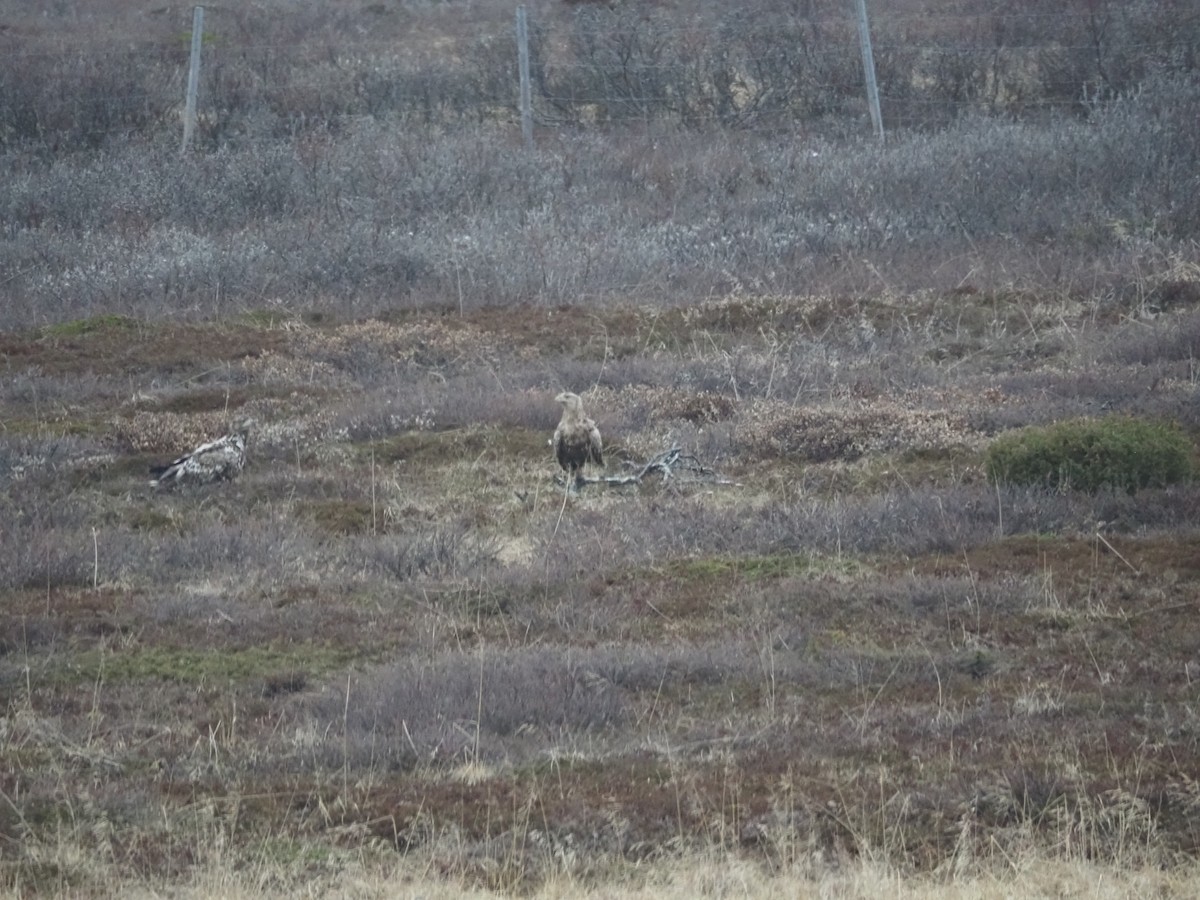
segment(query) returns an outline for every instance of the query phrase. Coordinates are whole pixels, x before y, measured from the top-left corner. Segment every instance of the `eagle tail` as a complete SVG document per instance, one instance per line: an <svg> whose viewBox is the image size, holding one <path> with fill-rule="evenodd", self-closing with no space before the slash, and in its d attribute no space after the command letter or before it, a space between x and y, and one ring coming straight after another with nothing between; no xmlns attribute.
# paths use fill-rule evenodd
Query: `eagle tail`
<svg viewBox="0 0 1200 900"><path fill-rule="evenodd" d="M187 458L185 457L164 465L157 465L150 467L149 472L153 477L149 484L154 487L161 487L171 482L177 475L180 464Z"/></svg>

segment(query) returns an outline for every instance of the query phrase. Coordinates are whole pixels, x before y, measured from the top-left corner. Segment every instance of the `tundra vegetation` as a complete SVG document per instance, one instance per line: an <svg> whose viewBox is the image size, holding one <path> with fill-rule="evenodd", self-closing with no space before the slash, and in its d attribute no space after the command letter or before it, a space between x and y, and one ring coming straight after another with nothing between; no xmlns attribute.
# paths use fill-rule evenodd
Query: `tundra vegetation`
<svg viewBox="0 0 1200 900"><path fill-rule="evenodd" d="M525 148L514 112L516 60L509 3L272 1L208 10L196 140L179 152L190 9L127 3L0 3L0 761L0 890L10 896L746 896L1190 896L1200 876L1200 487L1195 478L1200 414L1200 16L1186 3L1069 2L1055 6L906 0L872 11L887 143L870 135L853 24L843 2L529 3L536 146ZM565 495L549 445L562 389L578 392L604 436L607 470L619 475L676 446L732 484L679 474ZM259 422L238 480L171 493L149 489L146 470L248 418Z"/></svg>

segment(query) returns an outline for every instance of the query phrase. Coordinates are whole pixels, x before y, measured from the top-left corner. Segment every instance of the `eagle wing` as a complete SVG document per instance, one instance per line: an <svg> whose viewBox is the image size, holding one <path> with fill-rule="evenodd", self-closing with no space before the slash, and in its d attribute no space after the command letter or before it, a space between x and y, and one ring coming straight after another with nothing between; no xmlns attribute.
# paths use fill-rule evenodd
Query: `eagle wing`
<svg viewBox="0 0 1200 900"><path fill-rule="evenodd" d="M592 462L600 466L604 465L603 459L601 434L595 423L588 418L585 423L588 427L588 456Z"/></svg>
<svg viewBox="0 0 1200 900"><path fill-rule="evenodd" d="M602 466L602 445L598 429L589 419L572 425L561 424L556 430L552 442L556 457L561 467L567 470L579 470L590 461Z"/></svg>
<svg viewBox="0 0 1200 900"><path fill-rule="evenodd" d="M240 434L230 434L213 441L203 443L190 452L179 457L166 466L156 467L150 471L157 477L151 483L156 486L185 482L201 484L234 477L241 472L245 463L245 443Z"/></svg>
<svg viewBox="0 0 1200 900"><path fill-rule="evenodd" d="M563 469L571 469L573 462L576 467L580 464L575 441L571 439L570 431L560 423L553 434L552 443L556 459Z"/></svg>
<svg viewBox="0 0 1200 900"><path fill-rule="evenodd" d="M190 465L200 473L211 473L213 479L230 476L239 473L244 466L245 458L245 446L239 435L228 435L220 439L200 446L191 454Z"/></svg>

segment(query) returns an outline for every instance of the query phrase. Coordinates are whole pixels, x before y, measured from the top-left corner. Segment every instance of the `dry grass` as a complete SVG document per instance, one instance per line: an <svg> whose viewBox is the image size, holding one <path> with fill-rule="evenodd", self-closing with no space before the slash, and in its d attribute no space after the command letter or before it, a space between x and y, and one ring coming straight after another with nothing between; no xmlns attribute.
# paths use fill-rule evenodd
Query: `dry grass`
<svg viewBox="0 0 1200 900"><path fill-rule="evenodd" d="M1134 900L1145 897L1184 898L1195 897L1195 866L1171 871L1152 868L1116 868L1080 860L1049 860L1039 856L1011 858L993 870L969 873L949 871L916 878L873 860L847 861L831 866L820 860L801 860L784 867L764 866L740 856L713 852L664 857L647 864L614 866L601 884L590 884L564 873L520 894L533 900L639 900L643 898L746 897L761 898L811 896L858 900L883 896L932 900L1000 900L1016 896L1035 898L1085 896L1102 900ZM373 851L309 853L282 842L243 859L219 847L180 880L165 882L155 878L124 881L109 896L131 897L228 898L288 897L373 898L404 896L431 898L477 898L510 896L511 892L482 888L466 879L437 875L434 860L410 857L399 860ZM73 850L61 846L54 852L66 861ZM19 890L0 893L3 897L27 896ZM274 861L298 853L302 854L291 863ZM103 865L93 873L102 881Z"/></svg>
<svg viewBox="0 0 1200 900"><path fill-rule="evenodd" d="M186 48L178 9L147 10L126 0L38 12L0 0L1 83L0 154L17 175L0 188L0 365L0 896L848 897L1195 896L1200 835L1199 483L1122 493L989 485L983 467L990 441L1013 428L1102 415L1158 417L1200 435L1200 324L1195 202L1197 86L1179 53L1149 68L1143 48L1160 43L1156 4L1130 4L1101 35L1069 9L1025 35L1018 15L908 16L920 47L986 45L987 67L930 72L904 48L880 55L889 117L1007 106L1014 115L863 141L858 84L830 31L800 68L790 54L813 35L801 8L848 25L844 3L774 5L768 34L755 11L706 0L676 29L669 10L562 4L534 8L538 146L527 150L506 120L513 70L511 5L297 2L210 9L201 124L192 153L178 154L177 78ZM579 392L604 435L607 474L621 476L673 446L720 475L565 491L549 446L560 390ZM258 420L245 473L231 483L161 495L147 486L148 469L249 415ZM760 104L733 128L697 123L729 61L759 62ZM1036 48L1050 84L1015 83L988 101L971 87L1003 80L1012 57L992 52L994 41ZM657 90L672 103L625 126L549 127L577 113L553 96L584 97L592 115L623 116ZM1101 58L1112 97L1052 118L1038 104L1076 103ZM1170 45L1186 46L1195 28L1174 22ZM637 98L619 96L627 72L640 72Z"/></svg>
<svg viewBox="0 0 1200 900"><path fill-rule="evenodd" d="M1197 486L1098 496L993 488L981 476L982 447L1003 421L1052 419L1064 401L1044 388L1052 370L1076 405L1138 403L1110 386L1127 368L1126 323L1058 307L1058 327L1071 336L998 377L990 352L944 357L946 307L930 297L862 302L891 312L873 327L890 363L861 352L861 322L825 321L817 356L780 337L783 322L817 321L819 299L726 300L679 315L632 307L595 315L607 343L642 349L578 361L596 337L538 309L387 321L250 324L227 342L227 326L119 325L124 355L138 376L99 367L116 326L83 329L66 343L32 339L29 363L4 393L2 589L7 616L0 630L3 886L13 894L238 896L517 893L530 896L875 895L967 897L1069 891L1186 896L1200 834L1194 716ZM561 387L584 391L604 430L611 471L679 442L737 484L661 483L564 495L547 442ZM265 424L241 479L215 488L160 497L145 487L144 466L248 411ZM1158 383L1153 392L1186 425L1190 386ZM957 318L1007 316L994 299L958 300Z"/></svg>

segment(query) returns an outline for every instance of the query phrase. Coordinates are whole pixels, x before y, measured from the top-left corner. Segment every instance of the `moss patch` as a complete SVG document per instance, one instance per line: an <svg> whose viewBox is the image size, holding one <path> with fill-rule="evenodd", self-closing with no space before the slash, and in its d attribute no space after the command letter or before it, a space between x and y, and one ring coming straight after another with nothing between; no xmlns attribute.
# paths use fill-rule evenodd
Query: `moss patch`
<svg viewBox="0 0 1200 900"><path fill-rule="evenodd" d="M805 555L781 554L777 555L738 557L708 557L692 560L681 560L670 563L667 568L672 578L699 581L730 578L748 582L789 576L806 575L817 577L832 574L841 576L862 574L867 571L862 563L847 558L835 559Z"/></svg>
<svg viewBox="0 0 1200 900"><path fill-rule="evenodd" d="M137 328L140 324L137 320L119 315L107 314L81 319L68 321L47 326L42 329L42 335L50 337L75 337L92 334L108 332L126 332Z"/></svg>
<svg viewBox="0 0 1200 900"><path fill-rule="evenodd" d="M308 517L325 532L337 535L366 534L383 529L383 510L377 507L373 510L369 502L350 500L322 500L303 503L298 506L297 511L300 515Z"/></svg>
<svg viewBox="0 0 1200 900"><path fill-rule="evenodd" d="M373 453L377 464L404 462L423 465L441 466L450 462L487 455L541 458L547 455L547 436L544 432L523 428L467 428L442 431L411 431L359 446L360 457L367 458Z"/></svg>
<svg viewBox="0 0 1200 900"><path fill-rule="evenodd" d="M48 673L49 680L61 683L95 682L102 679L106 683L158 680L196 684L203 683L234 684L256 679L293 681L299 673L322 674L345 665L355 657L354 650L313 643L303 643L293 645L260 647L245 649L194 649L157 646L115 651L92 649L74 654L70 666L62 666Z"/></svg>

